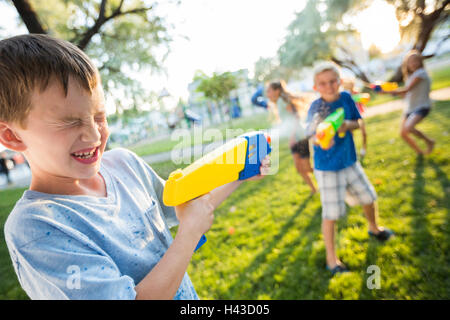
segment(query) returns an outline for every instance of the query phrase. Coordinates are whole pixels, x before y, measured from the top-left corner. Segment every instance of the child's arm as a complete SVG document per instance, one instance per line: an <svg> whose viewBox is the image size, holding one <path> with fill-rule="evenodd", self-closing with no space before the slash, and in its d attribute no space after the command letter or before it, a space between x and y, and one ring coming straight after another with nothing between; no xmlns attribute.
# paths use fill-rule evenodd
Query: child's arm
<svg viewBox="0 0 450 320"><path fill-rule="evenodd" d="M228 183L213 190L209 193L211 196L211 201L214 207L214 209L218 207L226 198L242 184L242 182L249 181L260 180L266 175L267 175L270 168L270 163L269 156L265 156L267 157L261 161L260 174L244 180L238 180Z"/></svg>
<svg viewBox="0 0 450 320"><path fill-rule="evenodd" d="M174 240L169 248L161 259L148 275L135 287L136 294L136 299L173 299L178 289L186 271L195 249L201 236L209 230L212 224L214 218L213 211L235 190L239 187L242 182L247 181L258 180L268 173L270 162L267 156L262 162L260 174L249 179L238 181L234 181L213 190L209 193L200 197L175 207L176 214L179 221L179 227Z"/></svg>
<svg viewBox="0 0 450 320"><path fill-rule="evenodd" d="M360 126L358 120L345 120L338 130L338 133L344 133L347 131L352 131L359 128Z"/></svg>
<svg viewBox="0 0 450 320"><path fill-rule="evenodd" d="M175 208L179 222L179 228L174 240L162 258L144 279L136 285L135 289L136 293L136 299L173 299L179 287L198 241L203 234L208 231L212 224L214 218L213 213L214 207L209 193L198 198L183 204Z"/></svg>
<svg viewBox="0 0 450 320"><path fill-rule="evenodd" d="M412 90L422 79L419 77L415 77L408 86L403 87L398 89L387 92L385 92L391 94L395 95L399 95L403 96L408 92Z"/></svg>

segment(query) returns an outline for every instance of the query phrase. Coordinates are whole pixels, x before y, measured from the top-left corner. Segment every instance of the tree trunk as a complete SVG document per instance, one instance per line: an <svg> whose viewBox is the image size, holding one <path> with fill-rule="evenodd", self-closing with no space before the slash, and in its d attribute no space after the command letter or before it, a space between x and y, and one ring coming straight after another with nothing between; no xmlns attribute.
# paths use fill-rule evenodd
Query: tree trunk
<svg viewBox="0 0 450 320"><path fill-rule="evenodd" d="M435 27L436 20L432 20L427 17L423 17L420 27L420 30L415 43L412 48L422 53L426 47L427 44ZM387 81L391 82L395 82L399 83L403 82L402 63L397 68L395 74Z"/></svg>
<svg viewBox="0 0 450 320"><path fill-rule="evenodd" d="M418 50L421 54L424 51L431 36L436 26L446 18L445 8L450 2L446 0L442 5L442 6L431 13L426 15L424 14L420 15L421 21L420 26L420 30L414 45L412 49ZM387 81L394 82L401 82L404 80L400 65L396 70L395 74ZM435 55L433 54L423 58L429 58Z"/></svg>
<svg viewBox="0 0 450 320"><path fill-rule="evenodd" d="M401 83L403 81L402 64L399 65L401 66L398 66L394 74L388 81L390 82L394 82Z"/></svg>
<svg viewBox="0 0 450 320"><path fill-rule="evenodd" d="M366 74L359 67L354 61L347 61L341 60L333 56L332 55L331 59L334 63L338 64L340 67L345 68L351 71L355 76L357 78L361 80L366 83L370 83L370 81Z"/></svg>
<svg viewBox="0 0 450 320"><path fill-rule="evenodd" d="M422 18L420 30L418 37L414 46L414 49L418 50L419 52L423 52L428 42L435 27L436 20L434 20L429 16L425 16Z"/></svg>
<svg viewBox="0 0 450 320"><path fill-rule="evenodd" d="M36 13L30 4L28 0L12 0L12 1L22 20L28 29L29 33L33 33L46 34L47 32L39 21L38 17Z"/></svg>

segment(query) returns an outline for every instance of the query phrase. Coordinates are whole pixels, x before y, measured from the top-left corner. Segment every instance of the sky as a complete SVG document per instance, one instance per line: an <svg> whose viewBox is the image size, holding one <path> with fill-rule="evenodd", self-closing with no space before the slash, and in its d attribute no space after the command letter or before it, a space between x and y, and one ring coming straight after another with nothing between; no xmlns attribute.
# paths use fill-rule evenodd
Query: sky
<svg viewBox="0 0 450 320"><path fill-rule="evenodd" d="M164 87L175 98L181 97L186 100L188 96L187 85L192 81L195 71L201 70L207 74L214 72L234 71L244 68L249 69L251 76L256 61L261 57L271 57L276 55L277 50L283 42L288 26L298 12L304 8L306 0L206 0L184 0L178 5L165 5L159 7L160 12L174 28L170 31L175 40L171 43L171 52L164 62L165 74L150 76L146 73L135 75L142 80L144 88L159 93ZM368 48L372 42L384 52L391 51L399 39L398 26L393 7L388 5L382 0L374 0L372 6L351 20L360 31L364 48ZM5 30L0 30L0 35L14 35L28 32L24 26L18 28L16 23L17 15L15 8L1 0L0 5L0 26ZM382 15L384 23L379 23Z"/></svg>
<svg viewBox="0 0 450 320"><path fill-rule="evenodd" d="M274 56L282 43L288 25L295 17L295 12L299 12L304 8L306 1L280 0L276 1L270 0L190 0L181 2L180 6L172 6L168 8L167 20L175 25L173 32L177 36L171 46L171 52L165 63L169 77L167 87L169 93L187 98L187 84L192 81L195 71L200 70L208 74L215 72L234 71L245 68L251 72L256 61L261 57L267 57ZM182 37L186 36L189 40Z"/></svg>
<svg viewBox="0 0 450 320"><path fill-rule="evenodd" d="M386 53L392 50L397 45L400 40L399 24L396 18L394 7L381 0L375 0L371 6L359 14L355 17L353 23L359 31L361 35L361 41L364 48L368 49L373 43L380 49L382 53Z"/></svg>

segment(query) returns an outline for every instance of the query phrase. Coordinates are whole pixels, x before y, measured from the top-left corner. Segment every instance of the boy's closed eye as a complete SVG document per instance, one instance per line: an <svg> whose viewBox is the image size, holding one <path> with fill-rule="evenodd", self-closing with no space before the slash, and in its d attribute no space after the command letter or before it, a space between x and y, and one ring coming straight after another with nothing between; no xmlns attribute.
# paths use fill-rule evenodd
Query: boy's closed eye
<svg viewBox="0 0 450 320"><path fill-rule="evenodd" d="M53 128L57 130L62 130L70 128L79 127L83 125L83 120L81 119L75 119L65 118L67 119L63 119L55 121L51 121L47 122L48 125Z"/></svg>
<svg viewBox="0 0 450 320"><path fill-rule="evenodd" d="M85 119L74 117L67 117L55 122L49 123L51 126L57 129L64 129L68 128L81 127L86 124L87 125L91 124L90 123L90 117L89 117ZM103 113L94 116L94 121L99 124L102 125L107 122L106 115Z"/></svg>

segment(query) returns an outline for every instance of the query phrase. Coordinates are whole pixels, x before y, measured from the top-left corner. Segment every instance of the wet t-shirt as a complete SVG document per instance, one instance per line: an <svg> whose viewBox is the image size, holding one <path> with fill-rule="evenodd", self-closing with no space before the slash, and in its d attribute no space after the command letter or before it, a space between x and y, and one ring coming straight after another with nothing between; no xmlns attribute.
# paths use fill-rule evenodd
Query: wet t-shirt
<svg viewBox="0 0 450 320"><path fill-rule="evenodd" d="M48 194L27 190L16 204L5 225L5 238L16 274L22 287L31 299L136 299L135 287L152 269L160 260L172 243L172 237L169 228L178 224L174 208L164 206L162 199L164 182L144 161L128 150L119 148L107 152L103 155L100 171L106 185L107 197L59 195ZM174 299L199 299L186 272Z"/></svg>

